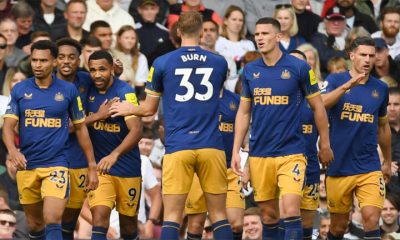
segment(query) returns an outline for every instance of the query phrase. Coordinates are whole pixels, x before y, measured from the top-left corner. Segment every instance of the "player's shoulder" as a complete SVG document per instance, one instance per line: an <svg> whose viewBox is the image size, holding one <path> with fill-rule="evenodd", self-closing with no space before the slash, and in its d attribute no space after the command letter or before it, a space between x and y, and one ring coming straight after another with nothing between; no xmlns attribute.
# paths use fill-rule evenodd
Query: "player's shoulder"
<svg viewBox="0 0 400 240"><path fill-rule="evenodd" d="M24 89L33 87L33 86L32 82L33 84L34 78L33 77L29 78L28 78L23 81L22 81L18 83L13 87L12 91L17 92L19 92Z"/></svg>
<svg viewBox="0 0 400 240"><path fill-rule="evenodd" d="M351 78L351 76L349 72L347 70L346 72L334 73L329 74L326 78L326 82L327 81L331 83L338 83L336 84L340 85L350 80Z"/></svg>
<svg viewBox="0 0 400 240"><path fill-rule="evenodd" d="M375 77L370 75L369 77L369 81L378 88L383 90L386 91L389 89L389 86L383 81Z"/></svg>
<svg viewBox="0 0 400 240"><path fill-rule="evenodd" d="M73 83L66 81L60 79L56 77L52 78L54 79L54 84L61 87L67 89L65 90L69 90L73 88L74 89L76 89Z"/></svg>
<svg viewBox="0 0 400 240"><path fill-rule="evenodd" d="M118 93L135 92L135 89L130 85L128 83L117 78L114 79L115 83L113 84L115 84L114 88Z"/></svg>

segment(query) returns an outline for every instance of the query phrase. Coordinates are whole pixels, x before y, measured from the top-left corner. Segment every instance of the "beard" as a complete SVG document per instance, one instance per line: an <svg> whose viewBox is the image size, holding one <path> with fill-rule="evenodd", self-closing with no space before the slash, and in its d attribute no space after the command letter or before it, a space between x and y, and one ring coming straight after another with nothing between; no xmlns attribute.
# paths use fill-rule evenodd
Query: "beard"
<svg viewBox="0 0 400 240"><path fill-rule="evenodd" d="M384 26L382 30L385 37L392 38L396 37L396 36L399 32L399 28L393 27L386 27Z"/></svg>

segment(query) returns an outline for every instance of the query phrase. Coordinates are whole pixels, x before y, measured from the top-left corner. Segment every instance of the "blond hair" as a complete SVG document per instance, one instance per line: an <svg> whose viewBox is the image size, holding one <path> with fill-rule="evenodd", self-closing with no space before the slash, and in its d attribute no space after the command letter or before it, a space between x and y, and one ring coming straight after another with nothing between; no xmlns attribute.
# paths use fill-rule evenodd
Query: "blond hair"
<svg viewBox="0 0 400 240"><path fill-rule="evenodd" d="M289 33L290 37L295 36L298 32L299 29L298 28L297 18L294 10L293 7L289 7L291 8L281 8L275 9L273 16L273 18L277 19L277 16L280 11L282 11L287 10L290 14L292 18L293 22L291 28L289 29Z"/></svg>
<svg viewBox="0 0 400 240"><path fill-rule="evenodd" d="M313 70L314 71L316 79L319 81L322 81L322 78L320 68L320 60L318 52L311 44L307 43L301 45L296 49L302 51L304 54L306 51L310 51L314 54L315 60L315 68L311 70Z"/></svg>
<svg viewBox="0 0 400 240"><path fill-rule="evenodd" d="M202 17L200 13L193 11L189 11L187 12L183 12L181 13L178 21L177 26L182 35L189 36L193 36L197 35L201 32L202 28Z"/></svg>

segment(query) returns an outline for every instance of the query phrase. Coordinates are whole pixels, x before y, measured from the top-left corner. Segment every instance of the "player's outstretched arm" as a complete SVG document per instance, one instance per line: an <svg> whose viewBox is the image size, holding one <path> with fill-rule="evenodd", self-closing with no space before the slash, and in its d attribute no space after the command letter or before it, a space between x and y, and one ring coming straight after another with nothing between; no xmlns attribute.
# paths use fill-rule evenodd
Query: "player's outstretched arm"
<svg viewBox="0 0 400 240"><path fill-rule="evenodd" d="M88 163L88 176L85 184L87 192L88 191L95 190L98 186L98 181L96 164L94 154L92 143L85 123L77 123L79 124L74 124L75 129L75 133L79 143L84 153Z"/></svg>
<svg viewBox="0 0 400 240"><path fill-rule="evenodd" d="M10 158L14 166L19 170L27 169L26 168L26 166L27 162L24 155L18 150L15 144L15 134L14 130L17 125L18 121L19 120L12 118L6 117L4 118L3 131L3 141L7 149L10 156Z"/></svg>
<svg viewBox="0 0 400 240"><path fill-rule="evenodd" d="M330 92L322 95L323 102L326 109L329 109L334 106L345 93L352 88L357 85L364 79L366 75L363 73L357 75L341 86Z"/></svg>
<svg viewBox="0 0 400 240"><path fill-rule="evenodd" d="M251 101L250 101L246 99L241 99L238 111L236 115L235 124L235 128L234 143L232 153L231 167L235 174L240 175L238 176L243 176L243 173L241 169L240 162L240 157L239 152L244 140L249 127L251 114Z"/></svg>
<svg viewBox="0 0 400 240"><path fill-rule="evenodd" d="M314 118L318 132L320 136L318 157L323 167L327 167L333 159L333 153L330 146L329 129L327 115L325 108L320 95L319 94L307 99L310 106L314 114Z"/></svg>
<svg viewBox="0 0 400 240"><path fill-rule="evenodd" d="M158 108L159 103L160 99L159 96L151 95L152 94L147 94L146 98L143 104L136 106L126 101L113 103L109 110L111 114L112 117L133 115L143 117L147 116L151 116L155 114Z"/></svg>
<svg viewBox="0 0 400 240"><path fill-rule="evenodd" d="M131 117L125 120L127 126L129 130L129 132L119 146L113 150L110 154L104 157L100 160L98 164L97 169L101 174L109 172L112 166L113 166L120 156L130 151L133 147L137 145L139 141L142 137L142 123L140 118L136 117Z"/></svg>
<svg viewBox="0 0 400 240"><path fill-rule="evenodd" d="M382 164L382 172L384 176L385 182L388 183L392 174L391 173L391 161L392 163L391 154L391 132L389 124L387 118L385 118L379 120L378 131L378 143L381 149L384 160Z"/></svg>

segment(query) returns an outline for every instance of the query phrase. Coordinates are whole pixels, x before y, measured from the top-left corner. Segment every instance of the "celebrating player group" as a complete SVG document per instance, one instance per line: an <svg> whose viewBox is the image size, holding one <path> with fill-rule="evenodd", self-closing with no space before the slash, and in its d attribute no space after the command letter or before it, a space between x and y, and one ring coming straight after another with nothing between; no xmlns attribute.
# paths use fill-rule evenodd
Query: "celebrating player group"
<svg viewBox="0 0 400 240"><path fill-rule="evenodd" d="M385 185L391 174L390 128L387 118L388 88L385 83L369 75L375 60L375 42L368 37L357 38L351 43L349 54L352 65L348 72L330 75L321 90L313 71L301 55L283 53L279 47L281 32L280 23L272 18L262 18L257 21L255 29L255 42L262 57L244 66L241 97L223 88L228 72L228 63L222 55L200 48L200 42L204 27L201 14L194 12L183 12L177 23L177 31L181 39L181 47L156 59L150 70L145 90L147 95L144 101L139 105L134 88L117 78L112 55L106 51L96 51L88 58L89 73L78 71L81 46L74 40L66 38L55 42L44 40L32 44L31 64L34 76L18 84L12 89L10 101L4 119L3 138L13 164L18 168L17 181L19 194L28 222L31 239L71 239L82 207L86 198L91 211L92 239L106 239L112 208L118 212L122 239L138 239L137 216L141 194L141 159L138 146L142 133L142 117L153 116L162 105L165 133L165 154L162 161L162 180L163 216L161 239L179 239L183 215L188 215L187 239L201 239L205 220L208 214L215 239L242 239L244 210L245 206L242 187L250 178L255 200L260 209L263 227L262 239L311 239L314 220L319 203L318 195L320 168L327 168L326 189L331 222L327 239L343 239L355 196L359 201L366 239L380 239L379 220L385 197ZM249 136L249 158L245 159L239 154ZM383 162L379 157L377 145L382 150ZM19 147L14 141L19 134Z"/></svg>

